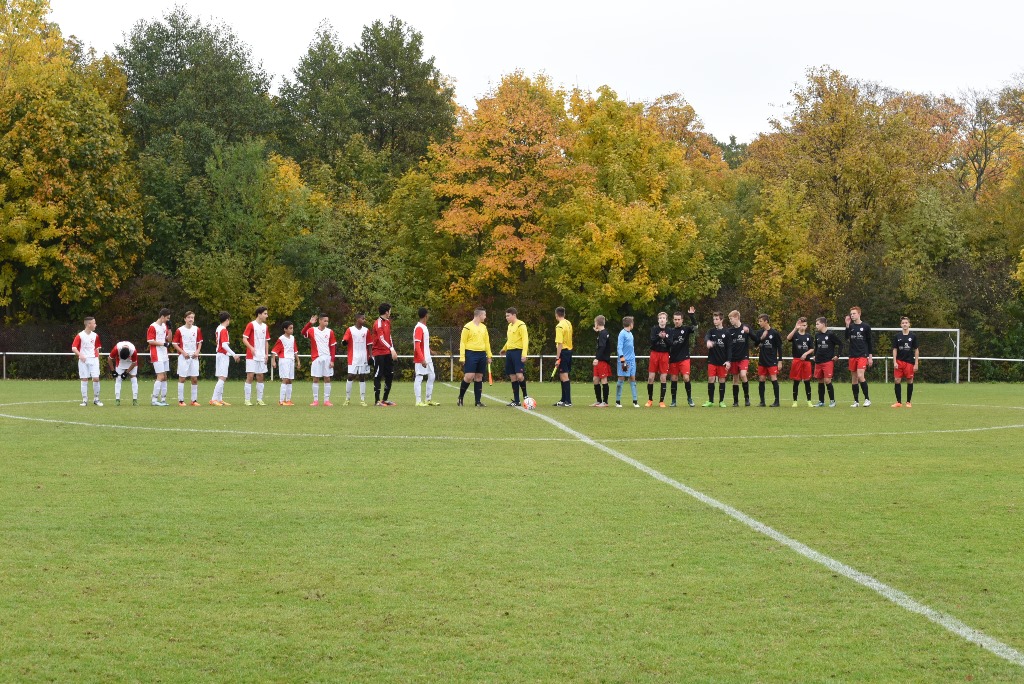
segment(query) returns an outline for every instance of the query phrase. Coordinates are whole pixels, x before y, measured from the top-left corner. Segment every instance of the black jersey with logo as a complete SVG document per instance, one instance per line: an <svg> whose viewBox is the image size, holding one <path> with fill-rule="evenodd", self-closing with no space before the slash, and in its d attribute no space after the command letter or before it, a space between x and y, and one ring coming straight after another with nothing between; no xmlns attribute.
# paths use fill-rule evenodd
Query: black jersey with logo
<svg viewBox="0 0 1024 684"><path fill-rule="evenodd" d="M873 354L873 346L871 338L871 327L866 323L862 321L861 323L850 323L845 332L846 339L849 345L849 356L852 358L865 358Z"/></svg>
<svg viewBox="0 0 1024 684"><path fill-rule="evenodd" d="M724 366L728 358L726 345L728 336L727 331L723 328L711 328L705 335L705 342L711 342L713 346L708 351L708 363L712 365Z"/></svg>
<svg viewBox="0 0 1024 684"><path fill-rule="evenodd" d="M802 334L797 332L793 334L791 342L792 352L792 357L795 359L801 359L805 353L812 349L814 342L812 336L806 333Z"/></svg>
<svg viewBox="0 0 1024 684"><path fill-rule="evenodd" d="M893 349L896 350L896 356L897 360L913 364L915 361L915 352L919 347L918 340L915 334L912 332L905 335L901 333L896 336L893 345Z"/></svg>
<svg viewBox="0 0 1024 684"><path fill-rule="evenodd" d="M759 349L759 358L758 365L766 367L777 366L781 357L783 348L782 337L780 333L772 327L766 331L762 331L758 341Z"/></svg>
<svg viewBox="0 0 1024 684"><path fill-rule="evenodd" d="M830 331L823 332L817 332L815 336L815 350L814 357L815 363L825 363L833 361L839 354L842 348L842 343L838 335Z"/></svg>

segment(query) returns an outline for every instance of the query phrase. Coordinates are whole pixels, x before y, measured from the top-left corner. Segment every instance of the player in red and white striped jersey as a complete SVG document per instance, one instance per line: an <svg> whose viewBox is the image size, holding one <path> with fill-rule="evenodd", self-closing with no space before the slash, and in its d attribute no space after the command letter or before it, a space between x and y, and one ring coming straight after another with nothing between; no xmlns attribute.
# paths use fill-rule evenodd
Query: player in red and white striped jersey
<svg viewBox="0 0 1024 684"><path fill-rule="evenodd" d="M440 405L432 400L432 392L435 379L435 375L430 348L430 342L429 331L426 325L429 318L429 310L425 307L421 307L418 311L419 321L415 327L413 336L415 376L414 385L414 393L417 407ZM426 385L425 400L421 392L421 384L425 378Z"/></svg>
<svg viewBox="0 0 1024 684"><path fill-rule="evenodd" d="M313 400L311 406L319 406L319 384L322 379L324 386L324 406L329 407L334 405L330 402L331 386L331 381L334 371L334 363L337 341L334 331L327 327L329 320L329 315L322 314L312 316L301 332L311 343L311 369Z"/></svg>
<svg viewBox="0 0 1024 684"><path fill-rule="evenodd" d="M233 358L236 363L241 359L229 346L229 337L228 328L231 321L229 313L222 310L219 314L220 324L215 331L216 359L216 365L215 374L218 379L211 399L209 403L215 406L230 406L230 404L224 401L224 390L229 368L229 359Z"/></svg>
<svg viewBox="0 0 1024 684"><path fill-rule="evenodd" d="M369 359L369 351L372 341L370 330L365 325L365 315L361 313L356 315L355 324L346 329L342 343L347 349L348 374L346 384L346 397L344 405L349 405L351 398L353 379L359 380L360 401L362 406L366 406L365 396L366 386L366 379L370 372Z"/></svg>
<svg viewBox="0 0 1024 684"><path fill-rule="evenodd" d="M88 391L89 379L93 380L94 396L93 404L97 406L103 405L100 399L99 354L101 347L101 342L98 335L95 331L96 323L94 316L84 317L84 330L75 335L71 350L77 355L82 397L81 407L88 406Z"/></svg>
<svg viewBox="0 0 1024 684"><path fill-rule="evenodd" d="M171 313L170 309L164 308L160 310L158 319L149 326L147 333L147 342L149 349L150 357L156 377L151 403L154 406L167 406L166 398L167 392L167 378L169 370L169 358L167 349L171 344L171 336L168 324Z"/></svg>
<svg viewBox="0 0 1024 684"><path fill-rule="evenodd" d="M257 390L256 404L260 406L266 406L263 400L264 386L264 375L267 371L267 364L269 353L269 340L267 324L269 313L267 307L261 306L255 310L255 319L248 324L243 335L243 343L246 347L246 363L245 406L251 406L252 385L255 377Z"/></svg>
<svg viewBox="0 0 1024 684"><path fill-rule="evenodd" d="M137 376L138 366L138 353L134 344L129 341L123 341L116 344L109 354L108 361L109 368L115 379L115 403L120 406L120 395L122 379L131 377L133 405L137 405L138 393L138 380Z"/></svg>
<svg viewBox="0 0 1024 684"><path fill-rule="evenodd" d="M285 321L282 325L282 334L276 342L271 352L271 365L279 369L279 377L281 381L279 403L285 406L293 406L291 399L293 383L296 369L301 367L296 340L293 334L294 330L294 325L292 321Z"/></svg>
<svg viewBox="0 0 1024 684"><path fill-rule="evenodd" d="M178 406L185 406L184 395L184 384L187 377L191 382L191 406L199 407L198 395L199 356L203 339L201 330L194 325L195 315L193 311L186 311L184 319L185 325L181 326L175 331L172 343L178 353L177 371L179 376L178 385Z"/></svg>

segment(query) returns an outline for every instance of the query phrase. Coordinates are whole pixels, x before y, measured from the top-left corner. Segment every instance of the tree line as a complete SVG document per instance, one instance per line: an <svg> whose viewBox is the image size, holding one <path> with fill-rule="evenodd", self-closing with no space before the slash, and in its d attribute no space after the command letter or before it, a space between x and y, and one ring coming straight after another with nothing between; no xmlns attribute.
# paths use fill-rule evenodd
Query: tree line
<svg viewBox="0 0 1024 684"><path fill-rule="evenodd" d="M396 17L366 25L357 44L343 45L329 25L321 25L298 64L277 89L245 43L227 25L202 21L179 9L133 26L112 54L98 55L50 21L46 0L0 0L0 305L5 326L96 314L117 325L141 324L160 306L246 313L263 303L282 318L324 311L338 321L388 300L410 321L415 306L430 305L438 322L460 322L478 305L546 313L563 304L574 320L634 315L644 322L660 311L688 306L769 314L784 324L797 315L831 315L857 304L877 326L906 314L919 326L965 328L967 354L1019 355L1024 347L1024 80L999 89L946 96L894 90L823 66L811 68L793 90L786 114L750 143L716 141L681 94L630 103L608 86L593 92L560 88L548 76L510 72L469 111L455 104L453 83L424 51L422 34Z"/></svg>

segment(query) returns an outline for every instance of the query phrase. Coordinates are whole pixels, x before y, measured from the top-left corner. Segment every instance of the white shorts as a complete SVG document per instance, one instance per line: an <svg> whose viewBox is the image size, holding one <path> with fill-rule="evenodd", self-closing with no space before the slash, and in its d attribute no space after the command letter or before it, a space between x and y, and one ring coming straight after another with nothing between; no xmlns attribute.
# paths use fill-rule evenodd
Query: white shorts
<svg viewBox="0 0 1024 684"><path fill-rule="evenodd" d="M415 375L420 376L428 376L434 374L434 367L432 361L429 361L425 364L414 364L415 368Z"/></svg>
<svg viewBox="0 0 1024 684"><path fill-rule="evenodd" d="M355 375L369 375L371 371L369 364L356 364L352 365L348 365L348 375L352 376Z"/></svg>
<svg viewBox="0 0 1024 684"><path fill-rule="evenodd" d="M280 379L295 380L295 359L278 359L278 375Z"/></svg>
<svg viewBox="0 0 1024 684"><path fill-rule="evenodd" d="M199 373L199 359L187 359L183 356L179 355L177 365L177 375L180 377L185 377L189 378L194 377L198 377Z"/></svg>
<svg viewBox="0 0 1024 684"><path fill-rule="evenodd" d="M131 360L125 361L122 360L116 365L115 370L118 375L130 370L130 377L136 377L138 370L138 366L131 368L132 364Z"/></svg>
<svg viewBox="0 0 1024 684"><path fill-rule="evenodd" d="M250 359L246 359L246 373L259 374L263 374L267 373L267 364L266 360Z"/></svg>
<svg viewBox="0 0 1024 684"><path fill-rule="evenodd" d="M86 379L99 378L99 369L100 367L98 358L93 357L84 361L78 360L79 374L80 379Z"/></svg>
<svg viewBox="0 0 1024 684"><path fill-rule="evenodd" d="M216 357L216 366L215 373L217 378L226 378L228 374L231 357L226 354L218 353Z"/></svg>
<svg viewBox="0 0 1024 684"><path fill-rule="evenodd" d="M153 361L152 363L154 372L158 374L163 373L169 373L169 361L165 359L161 361Z"/></svg>
<svg viewBox="0 0 1024 684"><path fill-rule="evenodd" d="M330 364L331 359L327 357L319 357L312 361L310 373L312 377L333 377L334 371Z"/></svg>

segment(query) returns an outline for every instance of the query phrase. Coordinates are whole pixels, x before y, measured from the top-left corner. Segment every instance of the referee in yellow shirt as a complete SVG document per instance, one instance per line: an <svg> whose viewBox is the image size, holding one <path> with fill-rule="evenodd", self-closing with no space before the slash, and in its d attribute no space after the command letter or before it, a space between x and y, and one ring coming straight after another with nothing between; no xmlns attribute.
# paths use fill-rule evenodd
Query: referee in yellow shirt
<svg viewBox="0 0 1024 684"><path fill-rule="evenodd" d="M562 306L555 309L556 324L555 331L555 338L558 368L562 391L562 399L553 405L559 407L571 407L571 385L569 379L572 365L573 331L572 325L565 317L565 310Z"/></svg>
<svg viewBox="0 0 1024 684"><path fill-rule="evenodd" d="M499 352L505 354L505 374L512 383L514 395L513 401L507 405L513 407L521 407L520 396L520 388L524 400L527 396L524 368L524 359L528 353L528 333L526 324L518 318L517 308L511 307L506 310L506 319L508 323L507 340L505 344Z"/></svg>
<svg viewBox="0 0 1024 684"><path fill-rule="evenodd" d="M470 382L474 382L475 405L480 407L485 406L482 402L482 383L484 375L492 360L492 355L488 331L484 324L486 317L486 311L482 308L475 308L473 320L466 324L462 330L460 350L460 360L464 365L464 378L461 384L458 402L458 406L463 406L464 396L469 386Z"/></svg>

